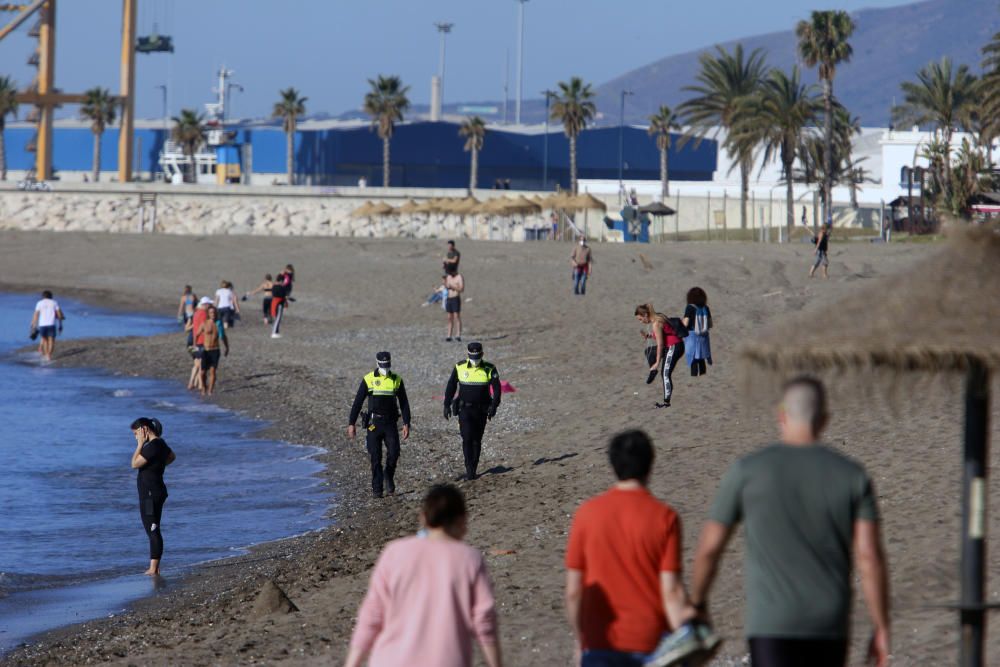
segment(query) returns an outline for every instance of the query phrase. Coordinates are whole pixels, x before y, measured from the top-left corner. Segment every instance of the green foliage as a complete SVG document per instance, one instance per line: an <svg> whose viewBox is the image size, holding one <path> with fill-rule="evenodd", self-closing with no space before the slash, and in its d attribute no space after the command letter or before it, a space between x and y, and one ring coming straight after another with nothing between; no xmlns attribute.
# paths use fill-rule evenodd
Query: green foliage
<svg viewBox="0 0 1000 667"><path fill-rule="evenodd" d="M478 116L473 116L464 120L459 129L459 135L466 138L464 146L464 151L481 150L483 146L486 133L487 132L484 120Z"/></svg>
<svg viewBox="0 0 1000 667"><path fill-rule="evenodd" d="M271 117L283 119L283 130L287 133L294 131L298 118L306 113L305 102L309 99L306 97L301 97L298 91L292 87L279 91L280 100L274 104Z"/></svg>
<svg viewBox="0 0 1000 667"><path fill-rule="evenodd" d="M596 115L596 107L593 101L594 95L591 84L586 84L578 77L573 77L567 82L558 82L559 91L554 95L550 110L550 118L563 124L566 136L575 138L583 131Z"/></svg>
<svg viewBox="0 0 1000 667"><path fill-rule="evenodd" d="M853 49L848 41L854 32L855 24L846 11L827 11L813 11L809 20L801 20L796 27L796 34L798 41L798 52L805 65L810 68L818 66L818 72L821 80L833 82L837 65L842 62L848 62L853 54Z"/></svg>
<svg viewBox="0 0 1000 667"><path fill-rule="evenodd" d="M409 108L410 102L407 96L410 87L402 85L400 77L378 75L376 79L369 79L370 90L365 96L363 106L364 111L372 117L372 126L376 128L380 138L387 139L392 136L395 123L402 121L404 112Z"/></svg>
<svg viewBox="0 0 1000 667"><path fill-rule="evenodd" d="M84 92L86 98L79 111L81 118L91 121L91 129L94 134L102 134L108 125L112 125L116 119L118 103L107 88L95 87Z"/></svg>
<svg viewBox="0 0 1000 667"><path fill-rule="evenodd" d="M894 121L901 124L932 125L940 132L948 144L954 127L968 124L973 107L978 83L965 64L955 68L947 55L939 62L932 62L917 72L917 81L902 82L901 87L904 94L904 103L893 108Z"/></svg>
<svg viewBox="0 0 1000 667"><path fill-rule="evenodd" d="M0 79L0 132L4 129L7 115L15 115L18 109L18 103L16 99L16 85L12 77L3 75Z"/></svg>

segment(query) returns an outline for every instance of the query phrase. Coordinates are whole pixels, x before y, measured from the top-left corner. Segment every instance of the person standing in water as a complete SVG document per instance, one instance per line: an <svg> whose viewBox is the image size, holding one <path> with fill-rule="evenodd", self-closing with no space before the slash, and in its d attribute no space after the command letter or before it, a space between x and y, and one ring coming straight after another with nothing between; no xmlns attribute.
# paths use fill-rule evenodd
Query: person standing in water
<svg viewBox="0 0 1000 667"><path fill-rule="evenodd" d="M183 290L178 307L177 318L179 323L186 326L193 315L198 301L197 295L193 293L193 289L190 285L186 285Z"/></svg>
<svg viewBox="0 0 1000 667"><path fill-rule="evenodd" d="M141 521L149 539L150 551L150 567L143 573L149 576L158 576L164 547L161 528L162 510L168 495L163 479L165 468L176 460L175 454L162 438L162 424L155 418L142 417L135 420L130 427L136 440L136 447L131 458L131 468L137 470L137 484Z"/></svg>
<svg viewBox="0 0 1000 667"><path fill-rule="evenodd" d="M51 291L45 290L42 294L42 299L36 303L31 325L32 339L37 335L41 336L38 351L44 361L51 361L54 350L55 341L57 330L61 332L65 317L58 304L54 299Z"/></svg>

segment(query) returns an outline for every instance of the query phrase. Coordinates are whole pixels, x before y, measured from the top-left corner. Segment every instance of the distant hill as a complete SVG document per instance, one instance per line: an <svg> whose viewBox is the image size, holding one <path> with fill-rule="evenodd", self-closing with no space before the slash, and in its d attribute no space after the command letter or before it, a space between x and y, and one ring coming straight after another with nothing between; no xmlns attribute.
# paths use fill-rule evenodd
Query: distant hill
<svg viewBox="0 0 1000 667"><path fill-rule="evenodd" d="M900 83L915 78L915 72L930 61L949 55L955 62L969 65L977 74L980 70L981 49L994 34L1000 31L1000 0L930 0L891 8L862 10L852 14L857 26L851 41L855 53L851 62L838 68L835 81L835 94L867 126L886 126L893 101L901 102ZM617 124L620 90L627 89L635 92L626 102L626 122L644 123L660 104L677 105L689 97L682 88L693 83L698 69L698 54L714 48L709 44L703 49L667 57L629 72L596 87L598 110L604 114L601 125ZM767 52L768 65L788 70L796 63L796 42L793 23L787 31L755 36L721 44L728 51L739 41L747 52L760 47ZM543 120L544 110L542 100L528 100L523 104L522 117L527 123ZM815 81L815 70L804 70L805 81Z"/></svg>

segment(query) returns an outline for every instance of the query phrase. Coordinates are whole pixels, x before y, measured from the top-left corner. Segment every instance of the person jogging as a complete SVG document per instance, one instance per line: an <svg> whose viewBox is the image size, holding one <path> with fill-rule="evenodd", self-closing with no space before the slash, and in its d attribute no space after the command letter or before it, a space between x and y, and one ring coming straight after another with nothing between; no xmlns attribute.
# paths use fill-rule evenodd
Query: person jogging
<svg viewBox="0 0 1000 667"><path fill-rule="evenodd" d="M443 413L446 420L456 414L459 420L466 474L465 479L470 481L476 479L484 432L487 422L495 416L501 401L501 387L498 372L494 365L483 360L483 348L480 342L470 342L467 347L467 359L455 364L445 390Z"/></svg>
<svg viewBox="0 0 1000 667"><path fill-rule="evenodd" d="M52 361L57 330L61 333L65 317L59 305L54 299L51 291L45 290L42 294L42 299L37 302L34 311L31 324L31 337L33 341L37 335L41 337L38 349L43 361Z"/></svg>
<svg viewBox="0 0 1000 667"><path fill-rule="evenodd" d="M690 599L706 618L709 593L725 548L738 523L745 524L745 633L749 641L751 667L843 667L848 659L854 560L873 626L868 656L877 667L886 667L890 655L889 576L880 533L876 494L863 466L819 441L829 417L824 386L814 378L798 377L785 385L778 414L781 441L738 459L724 475L700 537L695 558Z"/></svg>
<svg viewBox="0 0 1000 667"><path fill-rule="evenodd" d="M140 417L131 423L131 429L136 440L136 447L131 458L131 468L137 470L137 484L141 521L149 539L150 553L150 564L144 574L148 576L158 576L164 547L161 528L162 510L168 495L163 479L165 468L176 460L175 454L162 438L162 424L155 418Z"/></svg>
<svg viewBox="0 0 1000 667"><path fill-rule="evenodd" d="M348 437L353 440L356 435L356 423L367 397L368 409L362 417L362 424L366 431L366 444L370 458L372 473L372 493L375 498L383 498L383 488L390 497L395 494L394 476L400 452L400 443L397 424L401 413L403 424L402 431L403 441L409 438L411 413L403 381L400 376L391 371L391 354L387 350L376 354L377 368L364 376L358 388L350 413L347 431ZM386 450L384 474L382 466L382 453L383 443Z"/></svg>
<svg viewBox="0 0 1000 667"><path fill-rule="evenodd" d="M663 402L654 404L658 408L670 407L673 394L672 372L684 353L684 342L666 316L656 312L651 303L637 305L633 314L639 322L650 326L650 332L643 331L642 335L647 340L646 355L647 361L650 365L646 383L651 384L658 374L662 375L663 391Z"/></svg>

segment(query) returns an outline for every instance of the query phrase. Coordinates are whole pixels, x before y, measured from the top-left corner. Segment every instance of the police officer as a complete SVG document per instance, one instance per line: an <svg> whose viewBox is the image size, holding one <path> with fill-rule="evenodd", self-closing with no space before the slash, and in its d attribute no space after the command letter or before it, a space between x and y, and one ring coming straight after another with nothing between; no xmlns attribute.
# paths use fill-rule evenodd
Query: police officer
<svg viewBox="0 0 1000 667"><path fill-rule="evenodd" d="M353 439L357 433L355 425L367 396L369 409L362 415L362 426L367 429L366 444L370 457L372 472L372 489L374 498L383 497L383 478L386 492L391 496L395 493L394 474L400 451L400 442L397 430L397 422L401 412L403 423L402 432L404 441L409 435L411 414L402 378L391 371L391 355L387 350L376 354L377 368L363 377L360 384L351 410L347 432L349 438ZM382 466L382 448L384 442L386 450L384 477Z"/></svg>
<svg viewBox="0 0 1000 667"><path fill-rule="evenodd" d="M446 420L454 414L458 416L462 439L467 481L476 479L483 435L487 421L494 417L501 401L501 388L497 369L491 363L483 361L483 348L480 342L470 342L467 347L468 357L454 367L446 387L443 413Z"/></svg>

